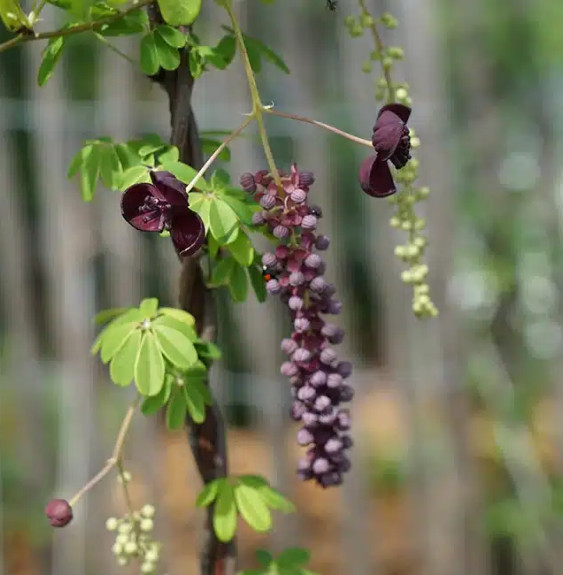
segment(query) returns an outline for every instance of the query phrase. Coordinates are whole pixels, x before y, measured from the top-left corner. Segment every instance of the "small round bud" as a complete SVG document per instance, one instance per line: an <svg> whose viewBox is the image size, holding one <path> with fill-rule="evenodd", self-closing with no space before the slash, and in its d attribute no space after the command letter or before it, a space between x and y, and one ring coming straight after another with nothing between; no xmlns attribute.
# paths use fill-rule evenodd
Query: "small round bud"
<svg viewBox="0 0 563 575"><path fill-rule="evenodd" d="M280 370L281 374L287 377L291 377L297 374L299 370L299 369L294 363L290 362L285 362L281 364Z"/></svg>
<svg viewBox="0 0 563 575"><path fill-rule="evenodd" d="M324 447L326 452L330 454L334 454L342 450L343 446L342 442L339 439L335 438L330 438L326 443Z"/></svg>
<svg viewBox="0 0 563 575"><path fill-rule="evenodd" d="M298 348L294 353L292 357L292 360L296 362L306 362L310 359L311 355L310 351L304 348Z"/></svg>
<svg viewBox="0 0 563 575"><path fill-rule="evenodd" d="M345 385L340 388L340 397L341 401L346 402L350 401L353 397L354 396L354 392L353 388L347 385Z"/></svg>
<svg viewBox="0 0 563 575"><path fill-rule="evenodd" d="M311 399L316 396L316 392L314 388L309 386L304 386L298 390L297 394L297 398L302 401L306 402L306 401Z"/></svg>
<svg viewBox="0 0 563 575"><path fill-rule="evenodd" d="M264 223L265 219L262 211L260 211L252 214L252 223L255 225L260 225Z"/></svg>
<svg viewBox="0 0 563 575"><path fill-rule="evenodd" d="M124 521L119 524L118 529L118 533L125 534L129 534L132 530L132 526L131 522L128 521Z"/></svg>
<svg viewBox="0 0 563 575"><path fill-rule="evenodd" d="M324 364L330 366L337 362L337 355L335 351L331 348L327 348L323 350L322 351L320 355L320 361Z"/></svg>
<svg viewBox="0 0 563 575"><path fill-rule="evenodd" d="M289 277L289 284L293 286L299 286L303 284L305 280L303 273L299 271L295 271L297 272L292 272Z"/></svg>
<svg viewBox="0 0 563 575"><path fill-rule="evenodd" d="M130 535L121 533L122 534L117 535L116 540L115 540L117 544L124 545L128 540L129 542L129 536Z"/></svg>
<svg viewBox="0 0 563 575"><path fill-rule="evenodd" d="M323 385L327 382L327 376L326 372L319 370L314 373L311 376L309 380L310 384L314 387L319 387Z"/></svg>
<svg viewBox="0 0 563 575"><path fill-rule="evenodd" d="M314 473L317 474L322 474L328 471L329 467L329 463L327 459L323 458L318 458L313 462L312 467Z"/></svg>
<svg viewBox="0 0 563 575"><path fill-rule="evenodd" d="M319 267L322 262L322 261L321 257L317 254L312 253L307 256L304 261L305 265L311 269L315 269Z"/></svg>
<svg viewBox="0 0 563 575"><path fill-rule="evenodd" d="M341 386L343 382L343 377L338 373L330 373L327 377L327 386L330 388L337 388Z"/></svg>
<svg viewBox="0 0 563 575"><path fill-rule="evenodd" d="M398 228L401 224L401 222L399 218L395 216L393 216L390 220L389 222L391 226L391 227Z"/></svg>
<svg viewBox="0 0 563 575"><path fill-rule="evenodd" d="M129 563L129 559L130 558L121 556L122 557L117 557L117 563L118 565L123 567L128 565Z"/></svg>
<svg viewBox="0 0 563 575"><path fill-rule="evenodd" d="M321 412L325 410L331 405L331 401L329 397L328 397L324 395L317 398L314 405L315 409Z"/></svg>
<svg viewBox="0 0 563 575"><path fill-rule="evenodd" d="M299 204L304 202L307 198L307 193L302 189L298 188L292 191L291 196L290 196L292 201Z"/></svg>
<svg viewBox="0 0 563 575"><path fill-rule="evenodd" d="M298 347L298 343L293 340L294 339L284 338L281 343L281 347L282 351L288 355L289 355L293 354Z"/></svg>
<svg viewBox="0 0 563 575"><path fill-rule="evenodd" d="M316 239L315 244L316 248L321 251L325 250L329 247L330 243L330 239L328 236L324 235L319 235Z"/></svg>
<svg viewBox="0 0 563 575"><path fill-rule="evenodd" d="M270 279L266 284L266 288L269 294L277 294L281 291L281 287L276 279Z"/></svg>
<svg viewBox="0 0 563 575"><path fill-rule="evenodd" d="M150 561L146 561L142 563L141 568L141 573L146 574L151 574L155 572L156 568L155 564Z"/></svg>
<svg viewBox="0 0 563 575"><path fill-rule="evenodd" d="M353 370L353 367L351 362L347 361L341 361L343 362L339 362L337 367L337 371L344 379L350 376Z"/></svg>
<svg viewBox="0 0 563 575"><path fill-rule="evenodd" d="M274 207L276 203L276 199L273 195L265 194L260 200L260 204L265 210L269 210L273 208Z"/></svg>
<svg viewBox="0 0 563 575"><path fill-rule="evenodd" d="M314 183L315 179L313 173L309 171L303 171L299 173L299 186L305 187L309 187L310 186Z"/></svg>
<svg viewBox="0 0 563 575"><path fill-rule="evenodd" d="M240 180L240 184L242 189L247 192L252 193L256 191L256 184L255 179L253 173L248 172L241 174Z"/></svg>
<svg viewBox="0 0 563 575"><path fill-rule="evenodd" d="M273 234L276 238L281 239L286 238L289 234L289 229L285 226L281 225L277 225L273 230Z"/></svg>
<svg viewBox="0 0 563 575"><path fill-rule="evenodd" d="M117 556L121 555L123 552L123 545L117 542L113 544L112 549L112 553Z"/></svg>
<svg viewBox="0 0 563 575"><path fill-rule="evenodd" d="M334 300L331 300L328 305L327 309L327 313L334 315L336 315L340 314L342 307L342 302Z"/></svg>
<svg viewBox="0 0 563 575"><path fill-rule="evenodd" d="M158 561L159 557L159 553L158 548L153 546L147 550L144 556L146 561L150 562L154 562Z"/></svg>
<svg viewBox="0 0 563 575"><path fill-rule="evenodd" d="M123 547L124 551L127 555L132 555L136 554L138 550L138 546L136 542L134 541L129 540Z"/></svg>
<svg viewBox="0 0 563 575"><path fill-rule="evenodd" d="M140 527L141 531L148 532L152 531L154 524L153 525L153 520L150 518L145 518L140 521Z"/></svg>
<svg viewBox="0 0 563 575"><path fill-rule="evenodd" d="M290 308L291 309L295 311L301 310L304 304L304 302L302 298L297 296L291 296L289 300L288 304Z"/></svg>
<svg viewBox="0 0 563 575"><path fill-rule="evenodd" d="M423 199L427 198L430 192L430 190L428 187L424 186L418 189L418 194L421 199Z"/></svg>
<svg viewBox="0 0 563 575"><path fill-rule="evenodd" d="M294 319L294 327L297 332L303 332L307 331L310 327L310 322L307 318L301 317Z"/></svg>
<svg viewBox="0 0 563 575"><path fill-rule="evenodd" d="M111 517L106 520L106 522L105 526L108 531L114 531L117 529L118 525L118 521L115 517Z"/></svg>
<svg viewBox="0 0 563 575"><path fill-rule="evenodd" d="M319 276L310 281L310 290L316 293L322 293L326 286L327 285L325 280L323 276Z"/></svg>
<svg viewBox="0 0 563 575"><path fill-rule="evenodd" d="M305 216L304 216L301 223L301 227L304 229L315 229L317 224L317 218L313 215L309 214Z"/></svg>
<svg viewBox="0 0 563 575"><path fill-rule="evenodd" d="M313 442L314 438L310 431L305 428L303 428L298 431L297 436L297 441L300 445L305 446Z"/></svg>
<svg viewBox="0 0 563 575"><path fill-rule="evenodd" d="M120 483L127 483L131 481L132 477L130 472L126 471L122 472L124 473L118 475L117 480Z"/></svg>
<svg viewBox="0 0 563 575"><path fill-rule="evenodd" d="M296 420L297 421L301 420L307 408L306 407L301 401L294 401L291 406L291 410L290 411L292 419Z"/></svg>
<svg viewBox="0 0 563 575"><path fill-rule="evenodd" d="M73 520L73 513L72 508L66 499L54 499L49 502L45 508L45 512L52 527L60 528L64 527Z"/></svg>
<svg viewBox="0 0 563 575"><path fill-rule="evenodd" d="M267 252L262 255L262 264L268 267L272 267L273 266L277 263L277 260L276 255L270 252Z"/></svg>
<svg viewBox="0 0 563 575"><path fill-rule="evenodd" d="M317 414L310 412L305 412L302 417L302 421L305 426L309 428L313 428L316 427L318 420L319 419Z"/></svg>

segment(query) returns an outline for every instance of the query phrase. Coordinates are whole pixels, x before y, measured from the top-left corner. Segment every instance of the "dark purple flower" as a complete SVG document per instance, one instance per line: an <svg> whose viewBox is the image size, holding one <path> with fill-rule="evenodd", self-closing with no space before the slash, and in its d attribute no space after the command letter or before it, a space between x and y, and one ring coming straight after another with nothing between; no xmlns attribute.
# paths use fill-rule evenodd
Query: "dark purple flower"
<svg viewBox="0 0 563 575"><path fill-rule="evenodd" d="M50 524L54 527L63 527L70 523L73 518L73 513L72 508L66 500L62 499L52 499L45 508L45 512L49 520Z"/></svg>
<svg viewBox="0 0 563 575"><path fill-rule="evenodd" d="M406 125L411 112L410 108L401 104L394 103L382 107L379 112L373 132L372 143L377 154L365 159L360 168L359 177L362 189L368 194L375 197L384 197L395 193L396 189L388 163L390 160L397 169L403 168L411 157L409 152L411 148L409 130Z"/></svg>
<svg viewBox="0 0 563 575"><path fill-rule="evenodd" d="M161 232L165 229L169 230L176 251L182 257L191 255L197 251L205 241L205 229L202 221L198 214L189 209L188 197L185 192L186 186L172 174L164 171L156 172L151 171L150 176L153 184L144 183L136 184L130 187L123 193L121 201L121 209L124 219L131 225L140 231L155 232Z"/></svg>

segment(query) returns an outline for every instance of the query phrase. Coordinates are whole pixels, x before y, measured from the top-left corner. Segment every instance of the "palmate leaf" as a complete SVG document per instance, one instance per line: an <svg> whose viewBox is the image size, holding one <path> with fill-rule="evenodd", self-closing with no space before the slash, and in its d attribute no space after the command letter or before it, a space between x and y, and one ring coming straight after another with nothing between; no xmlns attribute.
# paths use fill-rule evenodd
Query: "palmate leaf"
<svg viewBox="0 0 563 575"><path fill-rule="evenodd" d="M238 510L245 521L255 530L261 532L267 531L271 528L272 524L271 514L263 499L258 491L242 483L240 483L234 487L234 494L236 503Z"/></svg>
<svg viewBox="0 0 563 575"><path fill-rule="evenodd" d="M135 382L140 393L146 396L153 396L158 394L163 386L165 370L164 360L154 334L149 331L145 331L143 335L136 361L134 370Z"/></svg>
<svg viewBox="0 0 563 575"><path fill-rule="evenodd" d="M193 365L197 360L197 354L193 342L183 333L161 322L153 325L154 332L160 349L165 357L175 366L181 369L186 369Z"/></svg>
<svg viewBox="0 0 563 575"><path fill-rule="evenodd" d="M233 488L226 480L221 482L218 488L218 494L215 502L215 506L213 516L213 527L218 539L223 542L228 542L233 538L236 529L237 511L234 496Z"/></svg>

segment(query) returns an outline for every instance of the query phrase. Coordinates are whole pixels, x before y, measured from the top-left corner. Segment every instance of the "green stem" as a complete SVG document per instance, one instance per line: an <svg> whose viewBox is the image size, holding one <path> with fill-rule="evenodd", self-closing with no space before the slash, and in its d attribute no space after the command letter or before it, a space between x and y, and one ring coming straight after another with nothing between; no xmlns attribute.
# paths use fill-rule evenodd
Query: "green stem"
<svg viewBox="0 0 563 575"><path fill-rule="evenodd" d="M0 44L0 53L23 43L31 41L49 39L59 37L72 35L88 31L95 30L104 25L117 21L124 16L141 8L153 2L153 0L141 0L136 4L128 8L128 9L108 17L67 28L35 34L20 34L9 40Z"/></svg>
<svg viewBox="0 0 563 575"><path fill-rule="evenodd" d="M383 54L385 47L381 39L376 23L375 18L373 18L366 6L365 0L358 0L359 5L363 14L372 17L372 23L368 26L371 32L377 52L381 55L383 75L387 84L388 92L388 102L393 102L395 99L394 89L392 80L390 70L383 65Z"/></svg>
<svg viewBox="0 0 563 575"><path fill-rule="evenodd" d="M102 35L96 32L93 33L99 41L112 51L120 56L132 64L136 66L139 64L135 60L122 51L109 41Z"/></svg>
<svg viewBox="0 0 563 575"><path fill-rule="evenodd" d="M252 113L256 120L260 137L269 169L279 190L283 190L283 187L279 173L275 163L263 121L263 112L266 110L261 101L256 81L250 62L242 33L235 15L232 9L231 0L224 0L223 5L229 16L243 60L248 83L253 107Z"/></svg>

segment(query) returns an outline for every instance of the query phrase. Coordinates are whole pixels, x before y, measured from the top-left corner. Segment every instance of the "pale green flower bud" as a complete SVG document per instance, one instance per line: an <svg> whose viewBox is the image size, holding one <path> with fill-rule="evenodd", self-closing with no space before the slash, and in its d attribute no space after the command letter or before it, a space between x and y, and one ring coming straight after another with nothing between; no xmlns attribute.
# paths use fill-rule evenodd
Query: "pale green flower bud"
<svg viewBox="0 0 563 575"><path fill-rule="evenodd" d="M115 517L111 517L106 520L106 524L105 525L107 530L110 531L114 531L117 529L118 525L118 521Z"/></svg>
<svg viewBox="0 0 563 575"><path fill-rule="evenodd" d="M155 572L156 567L154 563L147 561L145 561L141 566L141 573L146 574L150 574Z"/></svg>
<svg viewBox="0 0 563 575"><path fill-rule="evenodd" d="M393 216L390 220L390 226L396 228L400 227L401 226L401 222L399 218L395 216Z"/></svg>
<svg viewBox="0 0 563 575"><path fill-rule="evenodd" d="M136 542L130 540L124 545L124 549L125 553L129 555L133 555L137 553L138 549L138 546Z"/></svg>
<svg viewBox="0 0 563 575"><path fill-rule="evenodd" d="M388 47L387 49L387 53L389 57L396 59L403 59L404 57L404 50L400 47Z"/></svg>
<svg viewBox="0 0 563 575"><path fill-rule="evenodd" d="M142 517L151 518L155 515L155 507L149 504L147 504L142 507L141 512Z"/></svg>
<svg viewBox="0 0 563 575"><path fill-rule="evenodd" d="M117 556L122 554L123 552L123 546L120 544L116 542L112 547L112 553Z"/></svg>
<svg viewBox="0 0 563 575"><path fill-rule="evenodd" d="M149 532L153 529L153 520L148 518L146 518L141 520L140 524L140 528L142 531Z"/></svg>
<svg viewBox="0 0 563 575"><path fill-rule="evenodd" d="M126 534L119 534L116 538L116 543L122 545L126 544L129 540L129 536Z"/></svg>
<svg viewBox="0 0 563 575"><path fill-rule="evenodd" d="M124 521L117 527L118 533L125 534L127 534L131 532L132 528L132 524L128 521Z"/></svg>
<svg viewBox="0 0 563 575"><path fill-rule="evenodd" d="M363 12L360 16L360 21L361 25L365 28L371 27L374 23L373 17L369 14Z"/></svg>
<svg viewBox="0 0 563 575"><path fill-rule="evenodd" d="M370 61L365 61L362 65L362 71L365 73L370 73L372 69Z"/></svg>

